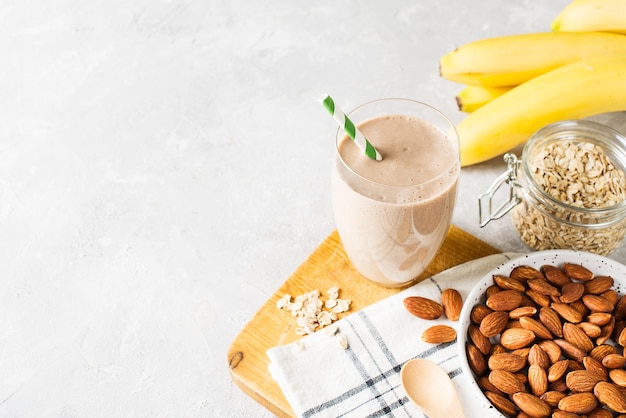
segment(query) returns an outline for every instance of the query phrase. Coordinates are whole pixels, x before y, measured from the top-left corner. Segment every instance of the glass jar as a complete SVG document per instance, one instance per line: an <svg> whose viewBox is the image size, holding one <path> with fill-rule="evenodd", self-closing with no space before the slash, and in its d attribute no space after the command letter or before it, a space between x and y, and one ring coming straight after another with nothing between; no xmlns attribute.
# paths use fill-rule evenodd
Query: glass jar
<svg viewBox="0 0 626 418"><path fill-rule="evenodd" d="M620 245L626 232L626 136L604 125L586 120L568 120L551 124L536 132L525 145L520 159L509 153L504 156L508 168L479 199L480 227L485 226L489 221L500 218L509 213L522 241L535 250L568 249L590 252L606 256ZM501 196L503 187L507 196L499 206L494 203L497 196Z"/></svg>

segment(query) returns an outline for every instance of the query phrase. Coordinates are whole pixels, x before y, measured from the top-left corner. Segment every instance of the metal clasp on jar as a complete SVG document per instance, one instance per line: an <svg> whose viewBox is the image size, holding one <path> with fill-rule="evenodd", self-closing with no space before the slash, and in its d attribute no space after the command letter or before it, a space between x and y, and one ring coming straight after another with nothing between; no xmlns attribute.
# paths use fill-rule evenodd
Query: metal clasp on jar
<svg viewBox="0 0 626 418"><path fill-rule="evenodd" d="M497 178L487 191L479 196L479 217L480 227L484 227L492 220L500 219L521 202L521 198L517 194L515 189L520 185L516 182L519 163L518 159L514 154L508 153L504 155L504 159L507 164L507 171ZM500 189L506 185L509 188L508 193L508 198L498 205L494 202L494 198Z"/></svg>

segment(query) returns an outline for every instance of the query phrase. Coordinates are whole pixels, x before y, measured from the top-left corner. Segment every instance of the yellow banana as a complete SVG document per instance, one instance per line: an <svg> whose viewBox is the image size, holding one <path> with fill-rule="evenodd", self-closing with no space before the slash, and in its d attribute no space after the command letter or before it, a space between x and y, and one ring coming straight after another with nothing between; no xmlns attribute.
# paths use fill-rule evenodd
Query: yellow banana
<svg viewBox="0 0 626 418"><path fill-rule="evenodd" d="M613 54L626 54L626 36L618 34L594 32L541 32L484 39L466 44L443 56L440 60L440 75L447 79L465 84L491 86L514 86L555 68L578 60L600 55Z"/></svg>
<svg viewBox="0 0 626 418"><path fill-rule="evenodd" d="M461 148L461 164L465 166L478 163L505 153L528 139L535 131L553 122L568 119L578 119L601 113L626 110L626 54L594 57L566 65L541 75L522 84L481 107L469 115L457 125Z"/></svg>
<svg viewBox="0 0 626 418"><path fill-rule="evenodd" d="M574 32L597 31L606 31L611 32L626 33L626 0L575 0L562 10L552 23L552 29L555 31Z"/></svg>
<svg viewBox="0 0 626 418"><path fill-rule="evenodd" d="M469 85L459 92L455 98L459 109L460 110L467 113L471 113L485 104L500 96L511 89L511 87L494 87Z"/></svg>

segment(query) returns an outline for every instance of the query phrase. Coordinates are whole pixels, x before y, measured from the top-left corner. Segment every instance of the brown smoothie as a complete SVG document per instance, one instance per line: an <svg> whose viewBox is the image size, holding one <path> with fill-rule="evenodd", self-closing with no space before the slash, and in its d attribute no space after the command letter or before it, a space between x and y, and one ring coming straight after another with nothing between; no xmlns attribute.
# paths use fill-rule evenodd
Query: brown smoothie
<svg viewBox="0 0 626 418"><path fill-rule="evenodd" d="M332 188L335 219L343 245L357 270L371 280L387 286L400 286L415 279L433 259L448 231L456 197L456 188L460 167L454 143L440 130L426 121L414 117L402 115L386 115L362 122L358 127L383 156L382 162L367 158L351 139L347 136L338 142L339 157L335 163Z"/></svg>

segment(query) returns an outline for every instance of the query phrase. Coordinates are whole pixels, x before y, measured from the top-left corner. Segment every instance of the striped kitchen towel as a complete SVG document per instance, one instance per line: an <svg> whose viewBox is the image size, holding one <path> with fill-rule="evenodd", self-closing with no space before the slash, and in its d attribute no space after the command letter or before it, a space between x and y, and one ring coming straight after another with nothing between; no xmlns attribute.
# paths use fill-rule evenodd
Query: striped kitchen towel
<svg viewBox="0 0 626 418"><path fill-rule="evenodd" d="M322 330L289 344L272 348L266 352L270 360L269 369L297 416L302 417L425 417L409 400L400 382L400 370L405 362L416 357L429 359L443 368L450 376L457 390L467 417L477 417L500 416L495 409L486 410L463 380L456 342L436 345L425 343L421 340L421 334L427 328L438 323L449 324L456 328L456 323L443 318L432 321L421 320L406 311L403 304L404 297L417 295L441 301L441 291L447 288L456 288L465 299L475 283L492 269L518 255L511 252L489 256L454 267L419 283L397 294L371 305L336 322L338 330L335 334ZM347 349L341 342L342 335L347 339Z"/></svg>

